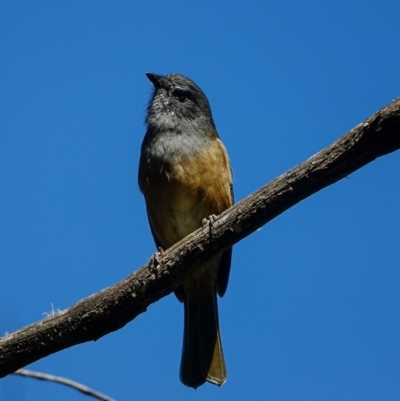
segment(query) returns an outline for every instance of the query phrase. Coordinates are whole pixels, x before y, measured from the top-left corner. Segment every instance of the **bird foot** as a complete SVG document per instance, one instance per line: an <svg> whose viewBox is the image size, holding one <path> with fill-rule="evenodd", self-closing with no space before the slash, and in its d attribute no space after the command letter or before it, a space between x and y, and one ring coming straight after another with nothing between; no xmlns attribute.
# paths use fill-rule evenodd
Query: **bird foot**
<svg viewBox="0 0 400 401"><path fill-rule="evenodd" d="M213 214L209 216L207 220L207 218L203 218L202 220L202 224L204 228L205 228L210 225L216 221L217 217L215 214Z"/></svg>
<svg viewBox="0 0 400 401"><path fill-rule="evenodd" d="M158 267L161 266L160 258L164 255L164 251L163 248L159 247L158 246L158 251L153 254L150 260L149 265L150 270L153 274L157 275L158 271Z"/></svg>
<svg viewBox="0 0 400 401"><path fill-rule="evenodd" d="M216 221L217 217L214 213L207 218L203 218L202 221L203 228L206 229L208 228L209 232L209 236L211 240L212 237L212 231L213 223Z"/></svg>

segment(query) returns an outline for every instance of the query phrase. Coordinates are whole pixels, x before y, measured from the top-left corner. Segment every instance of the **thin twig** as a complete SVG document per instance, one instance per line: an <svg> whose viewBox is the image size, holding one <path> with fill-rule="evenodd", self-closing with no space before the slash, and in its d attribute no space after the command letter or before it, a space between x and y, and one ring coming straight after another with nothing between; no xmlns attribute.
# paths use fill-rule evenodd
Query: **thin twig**
<svg viewBox="0 0 400 401"><path fill-rule="evenodd" d="M20 369L12 374L16 375L52 382L58 383L72 388L86 395L91 396L99 400L104 401L116 401L116 400L103 394L96 391L86 386L72 380L62 377L40 372L33 371L25 369Z"/></svg>

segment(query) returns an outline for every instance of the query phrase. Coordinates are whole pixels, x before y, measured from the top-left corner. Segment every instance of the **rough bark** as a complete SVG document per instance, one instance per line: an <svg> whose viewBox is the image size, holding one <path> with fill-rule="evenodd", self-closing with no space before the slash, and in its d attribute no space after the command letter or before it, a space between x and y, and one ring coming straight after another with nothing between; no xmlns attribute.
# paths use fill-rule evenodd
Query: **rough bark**
<svg viewBox="0 0 400 401"><path fill-rule="evenodd" d="M80 301L63 311L36 323L21 329L0 339L0 378L26 365L46 356L77 344L98 339L111 332L119 329L145 311L148 306L173 291L176 286L205 261L217 253L233 245L292 206L314 193L348 175L379 157L392 152L400 148L400 98L398 98L326 148L296 167L285 173L223 213L211 224L205 226L178 243L120 282Z"/></svg>

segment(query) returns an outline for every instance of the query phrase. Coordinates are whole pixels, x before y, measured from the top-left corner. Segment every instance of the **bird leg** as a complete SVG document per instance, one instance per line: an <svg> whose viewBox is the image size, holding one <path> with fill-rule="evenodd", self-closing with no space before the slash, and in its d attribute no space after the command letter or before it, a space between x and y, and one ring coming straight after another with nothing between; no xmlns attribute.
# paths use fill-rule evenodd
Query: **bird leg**
<svg viewBox="0 0 400 401"><path fill-rule="evenodd" d="M160 258L163 256L164 252L163 248L159 247L158 246L158 251L154 253L151 257L149 264L149 268L151 272L157 276L158 272L158 266L160 266L161 265Z"/></svg>
<svg viewBox="0 0 400 401"><path fill-rule="evenodd" d="M213 214L209 216L207 220L207 218L203 218L202 220L202 224L203 228L207 229L208 227L209 231L209 235L210 239L212 238L212 227L214 222L216 221L217 217L215 214Z"/></svg>

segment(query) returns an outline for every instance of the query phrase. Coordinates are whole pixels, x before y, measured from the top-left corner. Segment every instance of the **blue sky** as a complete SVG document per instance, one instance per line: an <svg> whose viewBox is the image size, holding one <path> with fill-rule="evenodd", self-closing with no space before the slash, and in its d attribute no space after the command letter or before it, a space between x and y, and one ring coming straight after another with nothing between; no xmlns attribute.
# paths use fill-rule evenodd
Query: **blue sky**
<svg viewBox="0 0 400 401"><path fill-rule="evenodd" d="M2 0L0 7L0 294L0 335L41 319L50 309L64 309L75 302L118 281L144 264L155 250L147 222L143 198L137 187L138 152L145 130L143 121L151 87L143 72L182 73L193 79L208 95L217 129L229 152L234 173L235 194L237 201L322 149L400 94L400 3L396 1L257 1L147 2L105 1L36 2ZM400 392L400 255L398 251L400 232L400 155L395 153L378 160L340 182L303 201L236 246L228 292L219 303L222 337L228 369L228 381L221 389L208 384L195 391L182 386L178 378L182 338L183 308L173 296L166 297L124 328L95 342L74 347L34 363L28 368L60 375L82 382L121 401L136 399L164 400L397 400ZM14 377L0 380L0 400L84 400L88 398L61 386Z"/></svg>

